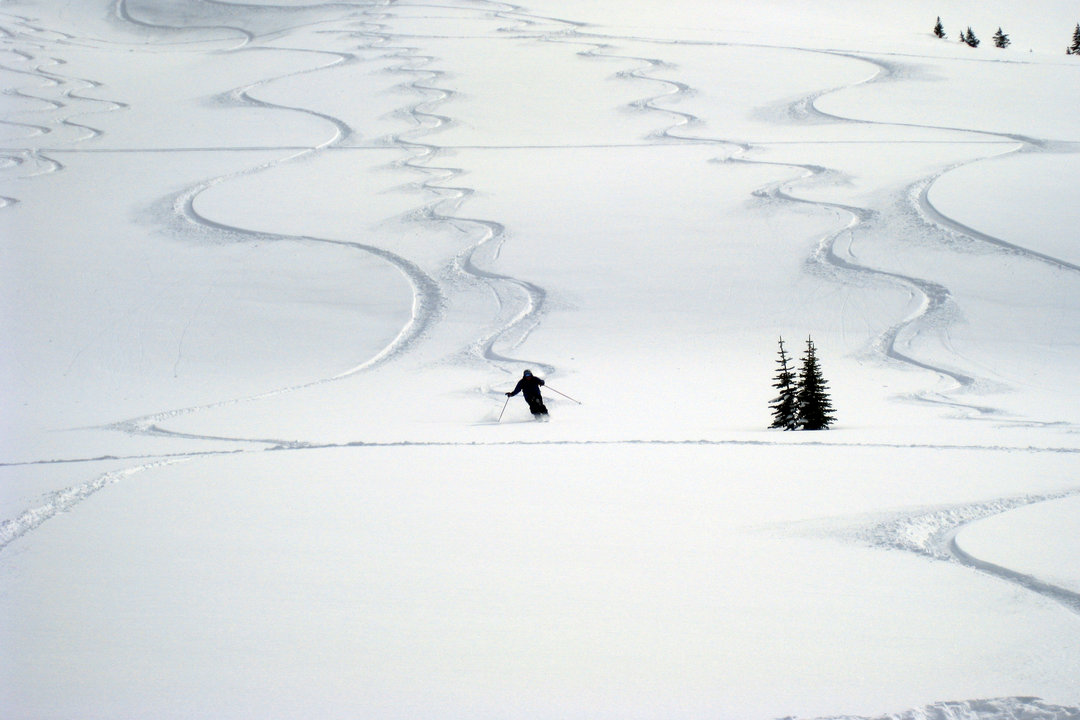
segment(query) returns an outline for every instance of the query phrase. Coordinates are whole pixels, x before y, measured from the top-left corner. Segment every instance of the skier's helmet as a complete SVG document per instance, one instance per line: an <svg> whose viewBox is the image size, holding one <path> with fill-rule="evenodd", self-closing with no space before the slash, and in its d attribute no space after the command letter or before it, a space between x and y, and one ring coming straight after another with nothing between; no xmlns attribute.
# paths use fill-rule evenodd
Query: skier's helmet
<svg viewBox="0 0 1080 720"><path fill-rule="evenodd" d="M523 376L527 377L531 377L532 375L531 370L525 370L523 374Z"/></svg>

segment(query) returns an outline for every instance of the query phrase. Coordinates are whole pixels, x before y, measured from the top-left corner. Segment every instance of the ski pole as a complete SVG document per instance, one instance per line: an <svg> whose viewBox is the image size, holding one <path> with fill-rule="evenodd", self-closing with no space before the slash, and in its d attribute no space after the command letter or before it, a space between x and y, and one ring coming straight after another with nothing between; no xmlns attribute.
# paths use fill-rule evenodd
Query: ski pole
<svg viewBox="0 0 1080 720"><path fill-rule="evenodd" d="M546 388L580 405L584 404L583 403L553 388L549 385L545 385Z"/></svg>
<svg viewBox="0 0 1080 720"><path fill-rule="evenodd" d="M501 422L501 419L510 399L508 395L502 409L499 415L497 422Z"/></svg>

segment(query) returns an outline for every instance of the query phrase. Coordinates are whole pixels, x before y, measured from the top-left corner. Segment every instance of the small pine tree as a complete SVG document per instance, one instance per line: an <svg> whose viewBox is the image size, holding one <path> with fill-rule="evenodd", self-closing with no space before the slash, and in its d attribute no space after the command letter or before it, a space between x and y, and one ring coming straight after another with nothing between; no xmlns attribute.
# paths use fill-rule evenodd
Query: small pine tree
<svg viewBox="0 0 1080 720"><path fill-rule="evenodd" d="M806 351L802 360L802 366L799 376L799 386L797 396L797 420L800 427L805 430L816 430L827 429L835 420L826 382L823 377L816 355L816 349L812 340L808 338Z"/></svg>
<svg viewBox="0 0 1080 720"><path fill-rule="evenodd" d="M943 39L947 37L945 30L940 17L937 17L937 22L933 29L934 35L940 39Z"/></svg>
<svg viewBox="0 0 1080 720"><path fill-rule="evenodd" d="M779 339L778 366L773 387L778 390L778 395L770 405L773 411L773 421L769 428L780 428L784 430L798 430L797 405L797 397L798 387L796 374L790 366L782 337Z"/></svg>
<svg viewBox="0 0 1080 720"><path fill-rule="evenodd" d="M1008 35L1003 32L1003 30L999 27L993 38L996 48L1006 48L1012 43Z"/></svg>
<svg viewBox="0 0 1080 720"><path fill-rule="evenodd" d="M1080 55L1080 23L1078 23L1074 32L1072 45L1067 50L1067 54Z"/></svg>
<svg viewBox="0 0 1080 720"><path fill-rule="evenodd" d="M962 43L966 44L968 42L967 37L966 31L962 30L959 37L959 42Z"/></svg>
<svg viewBox="0 0 1080 720"><path fill-rule="evenodd" d="M971 47L975 48L979 46L980 42L973 32L970 26L967 29L965 39L964 37L964 42Z"/></svg>

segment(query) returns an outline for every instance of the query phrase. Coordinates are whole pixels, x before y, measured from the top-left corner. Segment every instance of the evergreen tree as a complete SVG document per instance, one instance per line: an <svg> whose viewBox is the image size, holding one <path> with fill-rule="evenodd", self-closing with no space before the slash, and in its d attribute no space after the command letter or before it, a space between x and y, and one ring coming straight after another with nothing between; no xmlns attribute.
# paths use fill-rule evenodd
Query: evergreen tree
<svg viewBox="0 0 1080 720"><path fill-rule="evenodd" d="M797 422L803 430L816 430L827 429L835 420L826 382L823 377L816 355L816 350L812 340L808 338L806 351L802 360L797 397Z"/></svg>
<svg viewBox="0 0 1080 720"><path fill-rule="evenodd" d="M996 48L1007 48L1011 43L1008 35L1004 33L1000 26L993 37Z"/></svg>
<svg viewBox="0 0 1080 720"><path fill-rule="evenodd" d="M946 38L946 34L942 23L940 17L937 17L937 22L933 29L935 36L941 39Z"/></svg>
<svg viewBox="0 0 1080 720"><path fill-rule="evenodd" d="M976 48L980 43L980 42L973 32L973 31L969 25L966 32L966 36L964 38L964 42L971 47Z"/></svg>
<svg viewBox="0 0 1080 720"><path fill-rule="evenodd" d="M964 43L966 44L968 42L967 37L966 31L962 30L959 37L959 41L960 43Z"/></svg>
<svg viewBox="0 0 1080 720"><path fill-rule="evenodd" d="M781 336L779 342L778 367L773 386L778 390L778 395L770 405L773 411L773 421L770 427L786 430L798 430L797 407L797 397L798 387L796 374L789 364L789 359Z"/></svg>
<svg viewBox="0 0 1080 720"><path fill-rule="evenodd" d="M1067 50L1067 54L1071 54L1080 55L1080 23L1078 23L1074 32L1072 45Z"/></svg>

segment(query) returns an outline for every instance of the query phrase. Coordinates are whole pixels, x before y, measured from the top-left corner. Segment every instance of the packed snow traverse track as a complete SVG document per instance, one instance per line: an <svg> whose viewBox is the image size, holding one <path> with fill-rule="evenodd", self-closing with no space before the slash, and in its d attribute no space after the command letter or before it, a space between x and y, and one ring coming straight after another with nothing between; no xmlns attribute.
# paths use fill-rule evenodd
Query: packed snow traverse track
<svg viewBox="0 0 1080 720"><path fill-rule="evenodd" d="M26 0L0 7L0 266L5 278L0 379L11 392L0 436L0 645L7 647L0 715L66 717L77 707L112 716L315 716L616 717L1080 719L1080 582L1072 533L1077 487L1080 265L1064 236L1080 217L1057 189L1080 179L1077 64L1038 45L1047 20L1015 20L1018 50L975 52L929 38L920 7L895 8L883 0L830 11L832 28L770 0L756 10L694 0L665 5L540 0L531 7L488 0L279 2L108 0L79 4ZM818 343L841 419L829 433L766 431L774 341ZM527 367L544 379L553 422L535 424L506 392ZM1006 551L1020 536L1046 541L1025 559ZM136 690L117 668L160 667ZM1005 108L973 89L998 88L1024 97ZM1007 23L976 7L971 21Z"/></svg>

